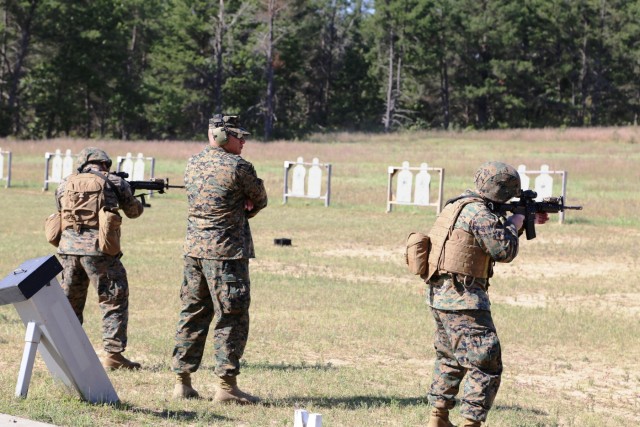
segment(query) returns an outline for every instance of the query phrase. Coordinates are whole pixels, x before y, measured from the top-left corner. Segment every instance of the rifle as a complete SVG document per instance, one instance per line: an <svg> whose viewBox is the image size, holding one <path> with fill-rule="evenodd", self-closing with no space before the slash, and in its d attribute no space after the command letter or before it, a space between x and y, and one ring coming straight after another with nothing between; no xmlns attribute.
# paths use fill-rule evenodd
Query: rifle
<svg viewBox="0 0 640 427"><path fill-rule="evenodd" d="M145 181L127 181L131 187L133 192L135 193L136 190L143 190L156 191L161 194L165 193L165 189L174 188L186 188L183 186L169 185L169 178L155 178ZM134 197L139 197L144 207L152 207L146 202L145 198L146 194L142 193L143 194L135 194L134 193ZM127 172L115 172L114 174L125 180L129 176Z"/></svg>
<svg viewBox="0 0 640 427"><path fill-rule="evenodd" d="M518 201L514 201L502 204L494 203L494 210L503 215L510 211L514 214L521 214L525 216L525 227L527 241L536 237L535 226L535 214L539 212L556 213L567 210L582 210L582 206L568 206L564 205L564 201L562 196L558 197L548 197L539 202L536 201L537 193L532 190L523 190Z"/></svg>

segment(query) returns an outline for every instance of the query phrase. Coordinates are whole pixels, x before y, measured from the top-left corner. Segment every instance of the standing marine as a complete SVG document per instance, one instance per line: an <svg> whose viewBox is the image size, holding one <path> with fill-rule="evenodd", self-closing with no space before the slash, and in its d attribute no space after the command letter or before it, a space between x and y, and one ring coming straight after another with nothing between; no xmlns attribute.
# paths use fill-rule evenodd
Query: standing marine
<svg viewBox="0 0 640 427"><path fill-rule="evenodd" d="M501 347L491 314L488 290L495 262L509 263L518 255L519 237L523 230L524 215L515 214L505 218L493 209L495 203L504 203L521 193L521 185L518 170L507 164L493 161L482 164L475 174L475 190L468 190L460 196L449 201L437 218L429 234L431 243L426 280L428 287L428 301L435 323L434 345L436 353L433 380L427 397L432 407L428 427L454 427L449 420L449 412L456 404L456 397L462 385L463 391L460 401L460 412L464 420L463 427L479 427L486 419L500 386L502 370ZM536 223L547 222L548 214L536 214Z"/></svg>
<svg viewBox="0 0 640 427"><path fill-rule="evenodd" d="M237 377L240 373L240 362L248 339L250 294L249 259L255 256L249 220L267 206L267 194L262 180L258 178L253 165L240 156L248 132L240 126L238 117L216 114L209 122L208 135L209 143L203 151L189 159L184 178L188 201L187 231L184 247L184 276L180 292L181 305L172 360L172 369L176 376L173 398L197 398L200 394L192 387L191 376L200 366L210 326L213 326L213 347L217 385L214 401L247 404L257 403L260 399L238 389Z"/></svg>
<svg viewBox="0 0 640 427"><path fill-rule="evenodd" d="M141 365L122 356L127 344L129 288L126 270L121 261L120 239L122 218L119 213L119 209L129 218L138 218L143 212L144 208L141 202L134 197L130 186L125 180L109 172L112 162L106 152L98 148L88 146L77 155L77 172L63 179L56 191L55 196L62 229L57 251L63 268L61 286L81 324L90 281L95 287L102 316L102 336L104 352L101 362L106 369L138 369Z"/></svg>

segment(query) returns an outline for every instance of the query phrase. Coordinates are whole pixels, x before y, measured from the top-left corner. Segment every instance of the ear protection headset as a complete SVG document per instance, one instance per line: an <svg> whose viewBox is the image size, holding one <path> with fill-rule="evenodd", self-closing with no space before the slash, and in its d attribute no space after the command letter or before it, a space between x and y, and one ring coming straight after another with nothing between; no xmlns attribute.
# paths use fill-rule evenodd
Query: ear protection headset
<svg viewBox="0 0 640 427"><path fill-rule="evenodd" d="M225 127L217 127L212 129L212 134L216 142L219 146L221 146L225 145L228 141L228 137L227 132Z"/></svg>

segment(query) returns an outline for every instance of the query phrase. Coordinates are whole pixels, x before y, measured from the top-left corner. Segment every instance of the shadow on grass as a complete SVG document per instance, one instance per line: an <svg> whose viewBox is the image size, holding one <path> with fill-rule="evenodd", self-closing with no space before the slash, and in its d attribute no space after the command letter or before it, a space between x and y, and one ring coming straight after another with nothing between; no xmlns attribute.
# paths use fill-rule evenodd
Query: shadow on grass
<svg viewBox="0 0 640 427"><path fill-rule="evenodd" d="M266 362L248 363L242 360L241 365L241 369L263 371L328 371L338 369L337 367L330 363L320 364L322 363L308 364L304 362L296 363L274 363ZM215 370L215 366L208 366L202 369L211 371Z"/></svg>
<svg viewBox="0 0 640 427"><path fill-rule="evenodd" d="M592 224L595 223L587 218L581 217L574 218L576 217L572 218L565 218L563 223L568 225L571 224Z"/></svg>
<svg viewBox="0 0 640 427"><path fill-rule="evenodd" d="M172 372L171 370L171 366L166 362L160 362L162 363L148 364L143 364L140 370L141 371L146 371L155 373L160 372Z"/></svg>
<svg viewBox="0 0 640 427"><path fill-rule="evenodd" d="M549 416L548 412L539 409L531 408L525 408L518 405L495 405L492 410L497 412L499 411L519 413L530 414L538 416Z"/></svg>
<svg viewBox="0 0 640 427"><path fill-rule="evenodd" d="M389 407L410 407L428 405L426 397L405 397L383 396L374 396L360 395L358 396L332 397L321 397L293 396L281 399L263 402L262 404L266 406L277 407L298 407L302 406L313 405L313 407L352 410L358 410L370 408Z"/></svg>
<svg viewBox="0 0 640 427"><path fill-rule="evenodd" d="M174 411L166 409L160 410L156 410L145 408L136 407L127 403L121 402L113 405L114 408L133 413L142 414L166 420L174 420L178 422L191 421L206 422L225 421L229 421L228 417L217 415L210 412L205 413L193 411L188 411L180 410Z"/></svg>

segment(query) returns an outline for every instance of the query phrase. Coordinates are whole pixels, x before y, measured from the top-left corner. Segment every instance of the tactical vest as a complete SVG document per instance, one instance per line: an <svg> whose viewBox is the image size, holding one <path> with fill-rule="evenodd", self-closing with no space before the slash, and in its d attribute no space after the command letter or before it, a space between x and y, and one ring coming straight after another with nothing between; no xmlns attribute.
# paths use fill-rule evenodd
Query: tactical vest
<svg viewBox="0 0 640 427"><path fill-rule="evenodd" d="M473 235L461 229L453 228L461 211L467 204L475 202L482 202L482 199L475 197L465 197L447 205L437 218L429 233L431 245L428 261L428 270L427 274L428 280L435 274L446 273L456 273L479 278L490 278L491 257L481 248Z"/></svg>
<svg viewBox="0 0 640 427"><path fill-rule="evenodd" d="M99 229L98 213L105 204L104 189L106 181L105 177L92 173L76 173L67 179L64 191L60 201L61 205L61 226L63 230L72 227L77 233L83 228L95 229Z"/></svg>

